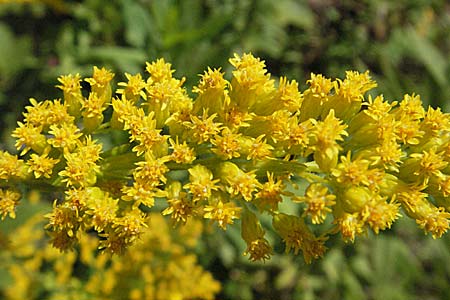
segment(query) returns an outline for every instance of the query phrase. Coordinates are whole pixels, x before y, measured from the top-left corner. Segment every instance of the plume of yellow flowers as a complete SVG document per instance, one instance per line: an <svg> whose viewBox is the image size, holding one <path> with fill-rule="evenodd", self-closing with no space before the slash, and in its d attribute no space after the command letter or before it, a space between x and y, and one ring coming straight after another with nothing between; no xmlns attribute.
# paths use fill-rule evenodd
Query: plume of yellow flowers
<svg viewBox="0 0 450 300"><path fill-rule="evenodd" d="M2 255L2 272L6 272L10 282L0 288L2 299L11 300L68 299L117 300L128 299L132 300L147 299L163 300L170 299L196 299L213 300L220 289L220 283L199 265L196 258L191 252L196 245L202 232L202 223L197 220L178 228L173 229L159 213L153 213L149 226L158 228L158 230L148 231L142 235L140 243L134 243L123 256L97 255L97 240L94 236L86 235L81 236L78 245L74 251L62 253L47 243L42 226L43 218L38 212L17 228L13 229L5 236L1 236L0 251Z"/></svg>
<svg viewBox="0 0 450 300"><path fill-rule="evenodd" d="M286 244L286 251L303 254L306 262L322 256L326 250L326 242L330 235L340 235L345 242L352 241L371 230L376 233L389 228L402 214L413 218L424 231L439 239L448 229L450 218L450 117L438 108L424 108L418 95L406 95L399 101L387 101L381 96L366 95L376 84L367 73L348 71L344 79L330 79L318 74L311 74L307 89L301 92L296 81L281 77L277 83L266 70L264 61L250 54L236 55L229 61L234 68L228 81L221 70L208 68L190 94L184 87L185 78L177 79L170 64L161 59L146 65L147 76L125 74L127 81L118 83L118 89L113 88L114 73L95 66L92 77L83 79L79 74L61 76L57 87L63 91L63 100L29 101L23 120L13 132L19 156L0 151L0 216L14 218L20 190L26 187L50 189L57 195L46 226L55 247L65 251L79 243L86 231L97 233L100 248L113 253L122 253L140 239L144 232L158 229L151 226L148 213L155 204L175 224L185 224L192 218L208 220L225 230L230 226L240 226L247 248L244 252L252 261L269 259L274 252L265 235L268 225L259 223L262 216L271 218L273 229ZM297 207L297 211L283 211L278 204L291 200ZM82 91L82 80L90 85L90 90Z"/></svg>

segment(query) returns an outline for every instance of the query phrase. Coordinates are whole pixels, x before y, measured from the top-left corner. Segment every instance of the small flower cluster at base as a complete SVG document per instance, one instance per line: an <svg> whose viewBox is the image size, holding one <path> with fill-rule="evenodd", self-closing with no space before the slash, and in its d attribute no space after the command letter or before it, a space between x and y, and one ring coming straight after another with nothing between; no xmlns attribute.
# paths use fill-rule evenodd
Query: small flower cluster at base
<svg viewBox="0 0 450 300"><path fill-rule="evenodd" d="M113 88L114 73L102 68L94 68L92 77L83 79L79 74L61 76L57 87L63 91L63 100L31 100L17 129L13 132L19 157L0 151L0 215L13 217L19 197L17 191L22 183L38 187L40 183L60 194L46 225L55 246L64 250L76 246L85 231L97 232L100 248L113 253L122 253L148 231L148 213L158 200L165 205L161 213L170 217L174 225L185 224L193 218L206 220L225 230L230 226L240 226L250 260L267 260L274 252L264 234L267 229L259 221L265 215L272 219L273 228L290 251L302 253L307 263L324 255L328 236L340 233L344 241L353 241L370 230L377 234L389 228L403 214L415 219L419 227L436 238L441 237L450 227L450 116L437 108L424 108L419 96L414 94L389 102L381 96L365 96L376 84L367 73L348 71L344 79L330 79L318 74L312 74L305 91L299 91L297 82L282 77L277 83L266 70L264 61L250 54L236 55L229 61L234 68L228 81L221 70L208 68L190 93L184 86L185 78L176 79L171 65L162 58L146 65L147 76L125 73L127 81L117 83L118 89ZM295 204L295 211L284 211L280 203L290 200ZM122 138L107 139L107 133L123 132ZM82 80L90 85L89 93L82 91ZM300 183L308 183L304 193L297 189Z"/></svg>

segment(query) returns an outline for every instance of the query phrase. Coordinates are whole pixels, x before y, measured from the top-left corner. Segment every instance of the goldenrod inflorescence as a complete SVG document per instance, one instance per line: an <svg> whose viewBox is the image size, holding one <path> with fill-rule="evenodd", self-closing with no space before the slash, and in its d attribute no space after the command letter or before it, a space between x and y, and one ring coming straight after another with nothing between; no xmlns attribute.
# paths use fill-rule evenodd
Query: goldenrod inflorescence
<svg viewBox="0 0 450 300"><path fill-rule="evenodd" d="M119 82L117 91L112 88L113 72L95 67L91 78L82 79L80 74L61 76L57 87L63 91L63 100L29 101L23 120L13 132L19 156L0 151L0 216L14 218L20 190L25 187L50 189L60 195L55 201L46 226L55 247L65 251L79 243L86 231L97 232L100 248L113 253L122 253L153 228L149 222L149 210L157 203L164 203L162 213L170 217L174 224L186 224L193 218L210 220L224 230L231 226L241 226L242 238L248 244L244 252L252 261L269 259L273 251L260 220L263 215L270 216L274 229L286 245L286 251L301 252L308 263L324 254L329 235L340 234L345 241L351 241L370 230L376 233L389 228L403 213L416 220L417 224L434 238L440 237L449 229L450 207L450 118L438 108L424 109L419 95L405 95L401 101L388 102L381 96L365 95L377 85L367 73L348 71L344 79L333 80L312 73L306 91L300 92L296 81L281 77L277 84L266 71L264 62L249 53L229 59L234 69L228 81L220 69L207 69L193 89L194 99L183 86L186 79L176 79L170 64L161 59L146 65L147 76L125 74L127 82ZM295 211L282 211L279 204L289 200L299 208ZM88 91L81 89L83 80L91 85ZM128 141L117 138L124 131Z"/></svg>

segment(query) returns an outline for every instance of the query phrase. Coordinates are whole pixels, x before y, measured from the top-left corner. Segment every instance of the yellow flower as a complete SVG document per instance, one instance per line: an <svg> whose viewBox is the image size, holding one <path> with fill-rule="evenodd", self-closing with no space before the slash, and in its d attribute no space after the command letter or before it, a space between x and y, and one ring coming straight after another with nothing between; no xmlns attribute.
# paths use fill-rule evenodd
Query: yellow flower
<svg viewBox="0 0 450 300"><path fill-rule="evenodd" d="M167 80L172 78L172 74L176 71L171 69L171 65L170 63L166 63L164 59L162 58L150 63L146 62L146 70L150 75L152 77L150 77L153 82L160 82L164 80Z"/></svg>
<svg viewBox="0 0 450 300"><path fill-rule="evenodd" d="M102 149L103 145L96 140L93 140L91 136L89 135L85 135L83 140L82 141L78 140L78 147L76 148L76 152L78 152L88 163L93 164L100 160L100 154L102 153Z"/></svg>
<svg viewBox="0 0 450 300"><path fill-rule="evenodd" d="M61 182L66 182L67 186L81 187L85 187L94 185L96 181L96 176L99 171L99 166L93 162L88 160L82 155L78 152L70 153L69 152L64 154L66 165L65 169L57 173L63 178Z"/></svg>
<svg viewBox="0 0 450 300"><path fill-rule="evenodd" d="M66 234L70 238L76 238L76 232L80 227L82 219L76 210L73 210L71 206L66 202L58 205L56 199L53 204L53 211L50 213L45 215L46 218L48 218L48 223L45 227L50 230L56 233L62 232Z"/></svg>
<svg viewBox="0 0 450 300"><path fill-rule="evenodd" d="M146 101L144 104L147 108L149 112L153 112L155 114L156 126L158 128L162 128L172 113L177 112L182 107L186 105L186 102L190 103L191 99L187 95L186 90L182 87L183 81L172 78L161 81L153 82L145 87L146 91Z"/></svg>
<svg viewBox="0 0 450 300"><path fill-rule="evenodd" d="M367 73L348 71L344 79L329 79L313 73L302 95L297 82L281 76L277 85L267 70L264 61L250 54L236 55L229 61L234 68L230 83L222 70L207 68L192 91L197 97L192 99L184 86L185 78L174 78L172 66L162 59L146 64L147 77L125 73L125 79L114 92L112 88L113 73L103 68L94 67L92 77L83 79L78 74L61 76L57 87L63 91L65 100L39 101L32 98L25 110L24 119L13 132L19 157L0 150L0 215L14 217L18 199L17 186L52 187L64 198L55 203L47 227L54 245L63 251L85 242L81 232L95 231L103 251L124 254L141 239L179 258L180 248L171 244L171 231L156 221L147 232L147 210L156 205L164 215L170 215L172 224L196 224L194 218L210 219L224 229L241 217L242 234L250 260L270 259L272 250L258 217L249 210L273 216L273 227L285 242L287 251L302 252L306 262L324 255L327 235L316 236L306 223L323 224L326 234L341 234L344 241L351 241L371 228L376 234L391 227L401 214L399 208L434 238L442 236L450 225L450 115L433 108L425 110L419 95L405 95L400 103L386 101L382 95L364 97L376 84ZM144 270L133 270L148 258L140 252L127 256L133 264L118 263L97 257L95 261L99 271L107 265L115 265L89 282L89 292L109 294L118 286L115 274L122 270L136 271L146 280L145 289L123 292L136 298L159 295L161 299L183 297L186 289L168 289L148 282L159 279L157 270L147 264ZM196 266L190 257L183 257L179 265L168 258L163 271L180 274L177 268ZM279 211L289 199L301 203L302 216L288 215ZM68 282L68 273L58 264L61 281ZM307 181L309 185L301 197L294 194ZM82 91L81 80L90 83L89 91ZM30 263L37 271L39 255ZM333 217L333 225L324 222L330 213ZM111 100L112 116L106 111ZM193 299L199 294L191 293Z"/></svg>
<svg viewBox="0 0 450 300"><path fill-rule="evenodd" d="M8 189L0 189L0 211L1 219L4 220L8 214L10 218L15 219L16 215L15 211L21 197L21 196L18 192Z"/></svg>
<svg viewBox="0 0 450 300"><path fill-rule="evenodd" d="M246 111L240 111L237 105L233 104L228 107L225 108L223 114L224 114L223 119L223 125L225 125L233 131L235 132L239 129L241 128L245 128L250 126L249 121L253 120L254 114Z"/></svg>
<svg viewBox="0 0 450 300"><path fill-rule="evenodd" d="M213 121L217 115L213 114L209 116L207 110L204 110L202 116L199 117L195 116L191 116L190 122L184 122L184 125L191 130L191 136L193 140L199 144L207 142L211 139L217 134L219 133L222 128L221 123L216 123Z"/></svg>
<svg viewBox="0 0 450 300"><path fill-rule="evenodd" d="M62 104L60 100L55 100L53 101L47 100L40 102L38 102L33 98L30 99L31 106L27 106L24 108L28 111L24 115L26 124L36 127L41 127L46 131L50 125L57 125L65 123L72 123L75 119L68 111L68 106L66 103ZM77 113L79 115L79 107Z"/></svg>
<svg viewBox="0 0 450 300"><path fill-rule="evenodd" d="M334 116L334 111L330 109L330 112L324 120L322 121L311 120L314 125L311 138L311 144L314 150L314 159L322 170L326 172L329 171L336 166L338 158L339 151L342 147L336 142L344 140L342 136L346 136L349 134L344 130L348 127L340 120Z"/></svg>
<svg viewBox="0 0 450 300"><path fill-rule="evenodd" d="M439 153L436 153L436 150L432 148L428 151L424 151L421 153L412 153L408 159L406 159L400 168L400 172L399 177L408 182L413 183L422 183L426 185L432 177L437 177L441 176L443 169L447 167L448 164L449 163L443 160L443 152Z"/></svg>
<svg viewBox="0 0 450 300"><path fill-rule="evenodd" d="M223 202L220 196L218 199L213 199L210 203L212 204L204 206L204 213L203 217L206 219L210 219L217 222L220 227L225 231L228 224L233 224L233 219L238 219L242 208L238 207L232 202Z"/></svg>
<svg viewBox="0 0 450 300"><path fill-rule="evenodd" d="M399 189L397 196L399 201L402 205L408 215L416 220L420 227L424 229L426 233L430 232L434 238L440 237L449 229L450 223L450 213L445 210L445 208L435 206L427 200L428 195L421 191L425 187L418 185L420 186L405 186Z"/></svg>
<svg viewBox="0 0 450 300"><path fill-rule="evenodd" d="M252 127L245 131L250 135L253 136L270 132L270 138L275 142L286 141L289 137L289 129L287 125L291 119L294 119L289 112L285 110L278 110L269 116L257 118L254 119L254 122L251 123ZM254 132L254 130L259 130L258 132Z"/></svg>
<svg viewBox="0 0 450 300"><path fill-rule="evenodd" d="M395 128L395 133L400 141L405 144L415 145L418 144L424 133L424 132L420 130L420 122L407 117L403 117L397 121L397 125Z"/></svg>
<svg viewBox="0 0 450 300"><path fill-rule="evenodd" d="M81 78L79 74L73 75L69 74L71 75L61 76L57 80L62 84L55 86L63 91L64 95L64 101L68 108L69 113L74 116L78 116L80 111L81 103L83 97L81 91Z"/></svg>
<svg viewBox="0 0 450 300"><path fill-rule="evenodd" d="M422 217L417 219L416 221L422 229L424 229L426 233L431 233L434 239L439 238L445 233L446 233L450 226L450 213L446 211L443 207L431 207Z"/></svg>
<svg viewBox="0 0 450 300"><path fill-rule="evenodd" d="M273 146L269 145L266 140L264 135L261 135L256 138L245 136L241 136L239 140L242 154L247 155L246 160L259 160L270 159L272 156Z"/></svg>
<svg viewBox="0 0 450 300"><path fill-rule="evenodd" d="M316 119L321 115L325 103L329 101L330 94L333 87L333 82L329 79L320 74L316 75L316 74L311 73L311 79L308 80L307 83L310 87L304 91L303 96L303 102L301 106L300 113L300 121L302 122L307 120L311 118Z"/></svg>
<svg viewBox="0 0 450 300"><path fill-rule="evenodd" d="M63 124L59 125L51 125L48 133L53 136L47 140L49 144L56 148L61 148L64 150L72 151L77 144L77 140L82 136L82 134L77 126L73 124Z"/></svg>
<svg viewBox="0 0 450 300"><path fill-rule="evenodd" d="M135 103L141 98L145 100L146 99L146 95L144 91L146 84L142 78L141 74L132 75L128 73L125 73L125 77L127 78L128 82L120 82L116 85L124 87L123 88L117 89L116 93L122 95L122 100L129 100Z"/></svg>
<svg viewBox="0 0 450 300"><path fill-rule="evenodd" d="M368 183L367 175L370 161L358 158L352 161L351 156L351 152L349 151L346 156L341 156L341 161L330 173L335 177L337 182L345 186L354 185L354 186Z"/></svg>
<svg viewBox="0 0 450 300"><path fill-rule="evenodd" d="M356 237L357 236L365 233L365 223L361 218L359 213L344 213L344 214L335 219L334 222L337 226L338 230L341 234L344 242L349 242L349 241L353 243Z"/></svg>
<svg viewBox="0 0 450 300"><path fill-rule="evenodd" d="M286 244L286 252L289 252L292 248L296 256L301 249L306 263L311 263L313 258L316 259L322 257L326 249L324 243L327 237L315 237L314 235L306 225L302 219L292 215L282 214L274 215L272 224L274 228Z"/></svg>
<svg viewBox="0 0 450 300"><path fill-rule="evenodd" d="M66 93L75 96L81 94L81 83L80 85L81 80L81 76L77 73L78 74L72 75L71 74L67 75L58 77L58 81L62 84L61 85L57 85L56 87L62 90Z"/></svg>
<svg viewBox="0 0 450 300"><path fill-rule="evenodd" d="M244 253L244 255L249 255L249 259L253 261L270 259L270 257L273 253L272 247L270 245L268 241L264 238L265 232L262 227L255 214L249 211L245 211L242 217L241 234L242 237L247 244L247 248Z"/></svg>
<svg viewBox="0 0 450 300"><path fill-rule="evenodd" d="M171 138L169 138L170 147L173 151L170 156L172 160L173 160L177 163L184 164L191 164L196 158L195 152L194 149L188 146L185 140L182 145L178 141L178 136L176 136L176 140L175 141Z"/></svg>
<svg viewBox="0 0 450 300"><path fill-rule="evenodd" d="M183 187L188 190L192 196L194 201L203 200L207 199L211 197L212 192L218 190L217 184L219 181L219 179L213 179L213 175L209 169L202 165L196 165L188 170L189 174L189 183Z"/></svg>
<svg viewBox="0 0 450 300"><path fill-rule="evenodd" d="M108 107L104 105L104 99L100 98L95 92L91 92L87 100L82 100L82 107L83 125L88 131L92 131L96 129L100 126L104 119L103 115L103 111Z"/></svg>
<svg viewBox="0 0 450 300"><path fill-rule="evenodd" d="M147 187L149 189L159 186L167 181L165 175L170 169L164 164L171 158L167 156L159 158L155 158L151 153L146 153L144 161L137 162L136 167L133 173L133 176L136 181L143 186Z"/></svg>
<svg viewBox="0 0 450 300"><path fill-rule="evenodd" d="M130 129L130 123L133 118L141 118L145 115L143 109L136 106L131 100L114 98L112 100L113 114L111 120L111 127L119 129Z"/></svg>
<svg viewBox="0 0 450 300"><path fill-rule="evenodd" d="M364 93L365 93L378 85L371 79L368 71L361 73L354 71L346 71L346 76L345 80L336 79L334 83L334 93L329 97L329 101L327 101L322 112L322 117L324 117L328 114L330 109L334 110L336 116L342 119L347 120L351 119L354 115L360 111L362 103L364 99Z"/></svg>
<svg viewBox="0 0 450 300"><path fill-rule="evenodd" d="M336 204L335 200L336 196L328 193L328 188L319 183L313 183L308 186L305 192L305 196L301 197L295 197L293 200L296 202L303 202L307 204L304 214L310 216L313 224L319 224L323 223L328 213L332 211L331 207Z"/></svg>
<svg viewBox="0 0 450 300"><path fill-rule="evenodd" d="M278 204L282 202L282 195L288 194L284 190L285 186L281 178L274 179L274 174L267 172L267 181L263 183L261 188L255 195L255 203L258 208L262 211L269 210L276 211L278 208Z"/></svg>
<svg viewBox="0 0 450 300"><path fill-rule="evenodd" d="M162 211L162 215L171 215L171 218L177 223L181 223L185 224L188 218L194 215L195 211L194 210L195 206L193 202L188 198L188 194L182 190L181 182L176 181L171 183L166 186L167 198L168 207Z"/></svg>
<svg viewBox="0 0 450 300"><path fill-rule="evenodd" d="M131 210L126 212L123 216L116 218L112 226L114 232L124 239L125 243L129 245L136 241L144 232L148 228L147 221L147 215L137 208L132 208Z"/></svg>
<svg viewBox="0 0 450 300"><path fill-rule="evenodd" d="M101 232L107 227L112 225L118 216L117 215L119 209L118 200L111 197L107 194L102 191L98 188L96 188L90 191L89 196L86 201L86 214L91 216L90 223L89 225L93 226L97 232Z"/></svg>
<svg viewBox="0 0 450 300"><path fill-rule="evenodd" d="M267 106L274 111L280 109L285 109L292 113L294 113L299 110L302 104L303 100L302 95L299 90L297 81L294 80L288 81L286 77L280 77L279 84L274 96L273 103L278 104L279 102L280 107L272 106L274 107Z"/></svg>
<svg viewBox="0 0 450 300"><path fill-rule="evenodd" d="M130 136L130 141L136 141L137 145L133 147L133 151L139 156L147 152L155 152L154 155L164 154L167 150L167 145L166 141L167 137L160 134L161 130L156 128L156 121L152 112L151 114L147 115L132 115L125 123L125 128L129 128Z"/></svg>
<svg viewBox="0 0 450 300"><path fill-rule="evenodd" d="M16 177L25 178L27 173L27 168L25 162L17 157L16 155L12 155L4 151L0 151L0 179L7 180L12 177Z"/></svg>
<svg viewBox="0 0 450 300"><path fill-rule="evenodd" d="M32 150L38 153L42 153L44 150L47 144L45 136L42 133L42 127L36 127L32 125L28 124L24 124L18 121L18 126L13 132L11 136L17 139L15 145L16 149L21 150L21 155L25 155L28 151Z"/></svg>
<svg viewBox="0 0 450 300"><path fill-rule="evenodd" d="M261 183L256 179L256 175L254 171L246 172L242 170L237 166L230 162L226 162L221 164L220 171L221 175L220 176L221 181L227 184L225 188L228 193L233 196L240 195L247 201L251 201L253 198L253 193L258 191L261 187Z"/></svg>
<svg viewBox="0 0 450 300"><path fill-rule="evenodd" d="M195 99L192 112L193 114L197 114L201 112L206 108L211 113L224 114L223 110L224 106L229 104L228 90L227 89L230 84L228 81L223 78L224 73L220 73L220 69L214 69L208 68L208 70L204 72L204 74L200 75L201 79L200 78L199 84L192 89L193 92L199 94L197 98Z"/></svg>
<svg viewBox="0 0 450 300"><path fill-rule="evenodd" d="M133 186L125 186L122 188L123 196L120 198L125 201L132 201L134 207L139 207L141 204L148 207L153 207L155 202L155 198L160 197L166 197L166 193L158 188L146 184L142 182L133 182Z"/></svg>
<svg viewBox="0 0 450 300"><path fill-rule="evenodd" d="M425 114L425 110L423 107L421 99L419 95L413 95L415 94L410 95L406 94L403 98L399 105L393 112L399 120L404 118L412 120L417 121L424 118Z"/></svg>
<svg viewBox="0 0 450 300"><path fill-rule="evenodd" d="M391 102L385 101L383 95L376 96L374 99L369 95L368 101L363 104L367 106L367 109L360 112L360 114L366 115L373 119L374 120L378 120L388 115L392 108L396 106L399 103L396 101Z"/></svg>
<svg viewBox="0 0 450 300"><path fill-rule="evenodd" d="M239 141L241 134L233 133L226 127L222 130L221 134L217 134L211 141L212 145L216 146L210 150L216 154L223 159L227 160L231 159L235 157L240 157L240 153L241 149Z"/></svg>
<svg viewBox="0 0 450 300"><path fill-rule="evenodd" d="M97 93L98 97L103 98L105 102L109 103L111 99L111 88L110 83L114 76L114 73L104 68L99 68L95 66L93 68L93 74L91 78L87 78L84 80L91 85L91 91Z"/></svg>
<svg viewBox="0 0 450 300"><path fill-rule="evenodd" d="M381 197L377 197L370 200L363 209L361 213L362 218L373 230L377 235L380 230L384 230L391 227L392 223L402 215L399 212L400 203L396 203L393 199L389 202L386 202L386 199Z"/></svg>
<svg viewBox="0 0 450 300"><path fill-rule="evenodd" d="M439 137L443 131L448 133L450 126L450 115L447 113L443 113L440 108L435 108L429 107L421 124L421 129L425 132L424 136L427 138L435 137Z"/></svg>
<svg viewBox="0 0 450 300"><path fill-rule="evenodd" d="M388 139L381 141L383 142L374 149L371 149L372 154L369 158L373 161L371 165L381 165L385 170L399 172L399 165L402 163L402 159L405 155L401 148L400 144L399 144L393 139Z"/></svg>
<svg viewBox="0 0 450 300"><path fill-rule="evenodd" d="M287 131L288 131L286 137L287 149L290 149L290 152L297 154L305 155L307 149L309 145L310 141L309 137L312 132L313 128L312 122L309 120L299 123L298 122L296 117L291 117L286 125Z"/></svg>
<svg viewBox="0 0 450 300"><path fill-rule="evenodd" d="M244 54L240 56L236 54L229 61L236 69L232 72L233 76L231 83L230 97L231 103L236 105L239 111L259 113L258 110L268 105L271 105L272 95L275 89L273 80L270 79L270 75L265 68L265 63L251 54Z"/></svg>
<svg viewBox="0 0 450 300"><path fill-rule="evenodd" d="M55 158L48 157L48 153L45 153L41 155L38 155L33 153L32 155L31 153L30 159L26 162L29 166L29 172L34 174L35 178L37 179L41 177L42 176L46 178L50 178L51 175L54 167L59 161L59 159L53 159Z"/></svg>

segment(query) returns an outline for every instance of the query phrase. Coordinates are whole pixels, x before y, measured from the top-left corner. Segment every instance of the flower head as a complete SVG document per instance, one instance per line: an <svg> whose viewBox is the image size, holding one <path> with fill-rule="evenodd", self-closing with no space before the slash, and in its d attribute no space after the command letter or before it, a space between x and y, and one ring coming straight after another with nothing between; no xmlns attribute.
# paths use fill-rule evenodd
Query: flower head
<svg viewBox="0 0 450 300"><path fill-rule="evenodd" d="M319 224L323 223L328 213L332 212L331 207L336 204L335 200L336 196L334 194L330 194L327 187L319 183L313 183L308 186L305 192L305 196L301 197L297 197L293 200L296 202L303 202L307 204L304 214L310 216L313 224Z"/></svg>
<svg viewBox="0 0 450 300"><path fill-rule="evenodd" d="M295 216L284 214L279 214L273 217L273 227L282 238L286 245L286 252L289 252L292 248L296 256L301 249L306 263L311 263L313 258L318 259L316 258L322 257L326 249L324 243L327 238L321 237L316 237L306 225L302 219Z"/></svg>
<svg viewBox="0 0 450 300"><path fill-rule="evenodd" d="M16 208L18 204L21 197L20 193L17 192L13 190L7 189L0 189L0 211L1 219L4 220L8 214L10 218L15 219L16 215Z"/></svg>
<svg viewBox="0 0 450 300"><path fill-rule="evenodd" d="M232 224L234 219L238 219L241 211L241 208L235 205L234 202L223 202L221 198L212 200L210 205L206 205L204 208L204 213L203 217L206 219L210 219L217 222L220 227L225 231L227 225Z"/></svg>

